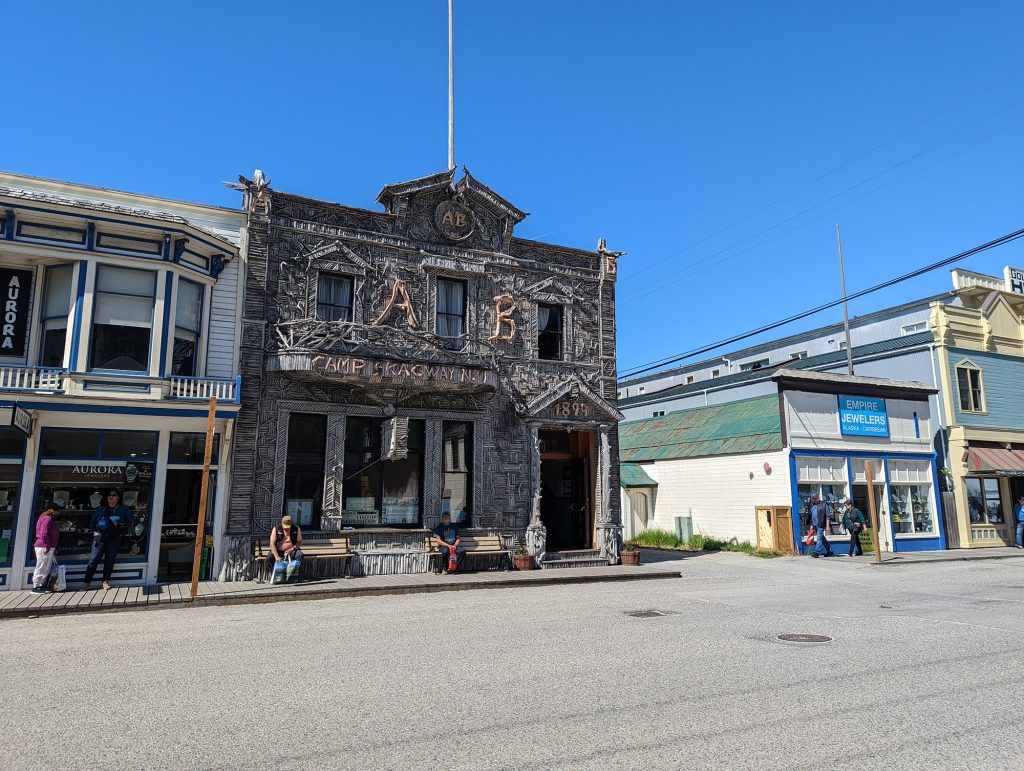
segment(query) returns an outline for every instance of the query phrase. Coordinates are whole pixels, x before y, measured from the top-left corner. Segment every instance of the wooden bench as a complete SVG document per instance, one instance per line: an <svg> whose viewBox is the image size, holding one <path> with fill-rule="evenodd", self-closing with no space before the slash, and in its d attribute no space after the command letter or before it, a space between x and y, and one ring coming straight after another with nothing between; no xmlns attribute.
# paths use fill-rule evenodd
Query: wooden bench
<svg viewBox="0 0 1024 771"><path fill-rule="evenodd" d="M303 579L322 578L343 576L348 573L348 566L353 556L347 537L303 540L300 547L303 557L299 577ZM273 568L273 558L269 548L257 543L254 558L255 569L253 578L258 582L265 582L271 579Z"/></svg>
<svg viewBox="0 0 1024 771"><path fill-rule="evenodd" d="M460 569L468 569L468 565L478 560L486 562L495 557L500 558L500 564L507 570L512 569L512 549L503 547L499 535L481 535L461 534L459 547L467 550ZM441 554L434 542L433 536L426 539L425 549L430 557L440 560ZM447 566L438 565L443 568Z"/></svg>

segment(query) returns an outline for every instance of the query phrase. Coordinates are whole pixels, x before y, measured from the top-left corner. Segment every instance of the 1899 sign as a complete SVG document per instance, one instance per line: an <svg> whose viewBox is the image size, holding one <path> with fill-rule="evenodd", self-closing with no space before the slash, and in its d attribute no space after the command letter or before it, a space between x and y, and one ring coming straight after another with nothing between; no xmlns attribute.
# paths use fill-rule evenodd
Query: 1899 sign
<svg viewBox="0 0 1024 771"><path fill-rule="evenodd" d="M552 405L551 410L556 417L571 418L569 417L585 418L590 416L590 405L586 402L582 402L566 400L562 400Z"/></svg>

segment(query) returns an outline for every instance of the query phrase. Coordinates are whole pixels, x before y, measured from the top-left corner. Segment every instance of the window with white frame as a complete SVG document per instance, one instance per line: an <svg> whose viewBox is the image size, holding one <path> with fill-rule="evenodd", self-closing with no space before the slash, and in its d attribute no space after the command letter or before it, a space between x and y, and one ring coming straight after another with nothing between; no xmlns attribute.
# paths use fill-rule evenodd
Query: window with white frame
<svg viewBox="0 0 1024 771"><path fill-rule="evenodd" d="M719 377L720 373L720 369L713 369L711 372L711 378L715 378Z"/></svg>
<svg viewBox="0 0 1024 771"><path fill-rule="evenodd" d="M46 367L63 367L70 307L73 270L73 265L53 265L46 268L42 307L40 315L41 337L39 352L39 365Z"/></svg>
<svg viewBox="0 0 1024 771"><path fill-rule="evenodd" d="M317 318L326 321L349 322L353 321L353 281L352 277L325 273L321 273L318 278L317 291Z"/></svg>
<svg viewBox="0 0 1024 771"><path fill-rule="evenodd" d="M112 370L146 372L149 368L156 281L156 272L102 265L97 268L91 335L90 366L91 370Z"/></svg>
<svg viewBox="0 0 1024 771"><path fill-rule="evenodd" d="M803 351L790 352L790 360L797 360L806 359L808 356L808 351L805 350Z"/></svg>
<svg viewBox="0 0 1024 771"><path fill-rule="evenodd" d="M199 343L202 317L204 290L203 285L184 279L179 279L177 293L172 351L171 374L178 376L197 376Z"/></svg>
<svg viewBox="0 0 1024 771"><path fill-rule="evenodd" d="M847 495L847 470L845 458L819 457L798 457L796 462L799 514L803 533L807 531L810 525L810 510L812 497L817 494L826 507L829 521L828 534L845 535L846 531L842 524L843 509L842 501Z"/></svg>
<svg viewBox="0 0 1024 771"><path fill-rule="evenodd" d="M916 334L927 331L928 327L927 322L922 321L916 323L904 325L901 328L901 335L906 336Z"/></svg>
<svg viewBox="0 0 1024 771"><path fill-rule="evenodd" d="M956 372L960 411L965 412L985 412L982 374L981 369L968 360L956 365Z"/></svg>
<svg viewBox="0 0 1024 771"><path fill-rule="evenodd" d="M692 384L694 381L694 376L689 374L686 378L685 383L688 384Z"/></svg>
<svg viewBox="0 0 1024 771"><path fill-rule="evenodd" d="M765 358L750 362L747 362L740 365L740 371L751 371L763 368L769 365L769 359Z"/></svg>
<svg viewBox="0 0 1024 771"><path fill-rule="evenodd" d="M902 461L890 460L888 464L891 510L894 534L935 534L936 528L935 507L933 501L933 491L931 465L928 461Z"/></svg>
<svg viewBox="0 0 1024 771"><path fill-rule="evenodd" d="M653 411L652 417L660 417L665 415L666 414L664 410L655 410L657 411Z"/></svg>

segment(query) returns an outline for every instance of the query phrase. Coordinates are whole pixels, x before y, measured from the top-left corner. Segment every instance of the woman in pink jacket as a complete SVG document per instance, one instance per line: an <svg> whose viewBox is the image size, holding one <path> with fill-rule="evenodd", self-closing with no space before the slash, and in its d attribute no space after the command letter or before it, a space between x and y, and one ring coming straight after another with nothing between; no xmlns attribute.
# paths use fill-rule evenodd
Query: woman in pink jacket
<svg viewBox="0 0 1024 771"><path fill-rule="evenodd" d="M36 565L33 575L33 586L32 593L38 594L47 593L46 585L55 562L55 553L59 538L59 526L56 518L59 514L58 510L49 508L41 513L37 521L35 533L36 537L34 545L36 560Z"/></svg>

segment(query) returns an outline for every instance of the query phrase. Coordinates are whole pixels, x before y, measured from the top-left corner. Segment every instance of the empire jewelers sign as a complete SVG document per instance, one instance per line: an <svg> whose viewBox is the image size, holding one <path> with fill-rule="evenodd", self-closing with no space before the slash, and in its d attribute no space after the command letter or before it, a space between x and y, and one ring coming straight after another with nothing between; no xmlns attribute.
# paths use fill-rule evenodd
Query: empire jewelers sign
<svg viewBox="0 0 1024 771"><path fill-rule="evenodd" d="M839 395L838 399L840 430L843 436L860 436L889 437L889 426L885 399L872 397Z"/></svg>
<svg viewBox="0 0 1024 771"><path fill-rule="evenodd" d="M0 289L2 293L3 309L0 321L0 356L20 357L25 355L27 323L33 271L4 268L0 268Z"/></svg>

